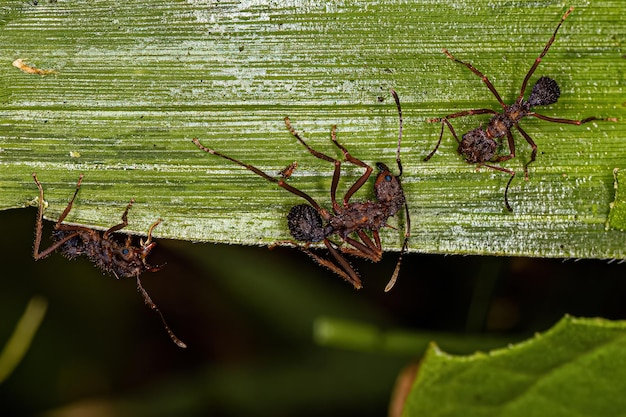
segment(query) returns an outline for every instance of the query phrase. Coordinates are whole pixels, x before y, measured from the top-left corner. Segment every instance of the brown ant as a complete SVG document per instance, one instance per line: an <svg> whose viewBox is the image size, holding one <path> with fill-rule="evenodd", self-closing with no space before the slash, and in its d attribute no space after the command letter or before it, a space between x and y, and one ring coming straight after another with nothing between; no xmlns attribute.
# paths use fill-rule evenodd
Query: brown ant
<svg viewBox="0 0 626 417"><path fill-rule="evenodd" d="M532 148L531 159L524 166L525 179L528 180L528 165L536 160L537 146L528 134L517 123L525 117L535 117L549 122L579 125L595 120L615 120L590 117L580 120L574 120L550 117L531 111L531 107L549 105L557 102L560 95L560 90L556 81L547 77L540 77L533 87L528 100L524 100L525 91L530 78L556 38L556 34L564 21L575 8L571 8L564 14L551 37L523 80L520 93L513 105L506 105L495 88L486 76L469 63L457 59L445 49L442 50L448 58L465 66L475 74L479 76L503 108L501 113L491 109L477 109L458 112L439 118L430 119L429 122L442 122L441 130L439 139L434 149L423 161L428 161L436 152L442 140L444 126L448 127L453 136L459 144L457 152L464 157L468 163L475 164L507 173L511 176L506 186L504 197L506 208L512 212L507 196L509 187L515 175L514 171L501 167L488 164L488 162L503 162L515 157L515 143L510 128L515 127ZM459 140L457 135L449 120L455 118L480 114L494 114L485 129L481 126L468 132ZM506 155L497 155L498 143L495 139L500 139L506 136L510 153Z"/></svg>
<svg viewBox="0 0 626 417"><path fill-rule="evenodd" d="M128 225L127 216L129 210L135 202L131 199L121 217L122 223L116 225L103 232L83 226L71 225L62 223L71 210L75 199L82 183L83 175L79 176L74 194L54 226L52 238L54 242L51 246L40 252L43 226L44 196L43 188L34 172L33 178L39 190L38 221L37 219L33 255L36 261L45 258L55 251L60 250L62 255L71 260L83 254L102 271L112 273L116 278L137 277L137 288L144 298L146 304L159 315L168 334L174 343L182 348L187 348L186 344L176 337L167 324L162 314L143 287L139 278L140 274L144 272L156 272L161 268L150 266L145 260L156 244L152 239L152 230L161 222L160 218L150 226L146 242L141 241L139 247L132 245L132 237L129 233L123 245L113 238L113 233L122 229Z"/></svg>
<svg viewBox="0 0 626 417"><path fill-rule="evenodd" d="M398 109L399 119L399 134L396 158L399 174L394 176L387 166L381 162L375 163L379 171L374 186L375 201L349 202L350 198L365 184L373 171L372 167L351 155L344 146L338 143L336 136L336 126L331 127L331 140L342 152L346 161L364 168L365 172L349 189L343 198L342 204L337 202L336 193L341 171L341 161L313 149L302 139L292 126L289 117L284 118L287 127L292 135L314 156L334 164L334 172L330 190L332 206L332 212L320 206L311 196L288 184L282 179L276 179L255 167L203 146L196 137L192 140L201 150L234 162L286 190L305 199L310 204L302 204L292 207L287 217L289 230L295 241L276 242L292 244L316 261L349 282L357 289L363 287L359 275L341 254L348 254L378 262L382 257L382 248L379 230L387 225L387 219L396 214L404 205L405 209L405 236L400 255L394 271L385 291L391 290L398 276L402 258L408 247L408 241L410 234L410 218L405 196L400 181L402 170L400 158L400 148L402 136L402 116L399 98L395 91L391 90ZM322 258L311 251L308 246L317 242L323 242L331 255L331 259ZM341 246L328 238L335 234L349 246ZM296 241L305 243L301 246Z"/></svg>

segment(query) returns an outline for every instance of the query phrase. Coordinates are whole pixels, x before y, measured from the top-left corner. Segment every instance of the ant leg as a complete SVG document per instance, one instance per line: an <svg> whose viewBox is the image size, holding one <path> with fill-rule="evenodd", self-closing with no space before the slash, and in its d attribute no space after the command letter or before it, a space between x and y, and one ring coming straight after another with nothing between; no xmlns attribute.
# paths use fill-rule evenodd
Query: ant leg
<svg viewBox="0 0 626 417"><path fill-rule="evenodd" d="M435 147L424 159L424 161L428 161L435 154L439 147L442 140L443 133L445 124L449 129L456 141L459 143L461 142L458 137L452 125L448 120L449 119L472 115L483 114L500 114L494 110L488 109L476 109L474 110L469 110L451 114L441 118L435 118L427 120L430 124L431 123L441 122L442 126L441 127L440 136L438 141Z"/></svg>
<svg viewBox="0 0 626 417"><path fill-rule="evenodd" d="M360 279L358 275L351 266L332 245L328 239L324 239L325 244L331 254L341 266L342 269L339 268L334 264L330 261L322 259L318 257L317 261L322 265L323 265L342 276L349 282L352 283L355 289L359 289L363 287ZM319 261L326 261L323 263Z"/></svg>
<svg viewBox="0 0 626 417"><path fill-rule="evenodd" d="M289 179L293 173L297 168L298 165L297 161L293 162L283 169L277 172L283 179Z"/></svg>
<svg viewBox="0 0 626 417"><path fill-rule="evenodd" d="M492 165L484 164L480 165L483 166L499 171L504 172L510 175L512 175L511 176L506 186L504 195L505 205L508 211L512 212L513 211L508 201L508 193L509 187L512 181L515 176L516 175L514 171L501 167Z"/></svg>
<svg viewBox="0 0 626 417"><path fill-rule="evenodd" d="M142 246L148 246L151 244L152 240L152 233L155 227L161 223L162 221L162 219L158 218L150 227L147 236L147 238L146 242L144 242Z"/></svg>
<svg viewBox="0 0 626 417"><path fill-rule="evenodd" d="M563 15L552 36L547 43L544 48L540 55L536 59L534 63L529 71L525 77L521 89L520 94L515 102L520 104L523 99L528 82L530 78L535 71L539 64L547 53L549 49L554 41L557 33L562 24L569 15L574 9L574 7L570 7L567 12Z"/></svg>
<svg viewBox="0 0 626 417"><path fill-rule="evenodd" d="M334 163L334 169L333 178L331 184L331 200L334 212L338 213L342 210L336 200L336 191L340 177L340 173L341 161L315 150L308 145L298 134L291 124L289 117L285 117L284 121L291 134L314 156L320 159ZM336 125L333 125L331 129L331 138L336 137Z"/></svg>
<svg viewBox="0 0 626 417"><path fill-rule="evenodd" d="M441 126L440 135L435 147L434 148L423 160L425 162L429 160L435 154L439 147L441 143L443 135L444 129L444 125L447 124L452 134L457 141L458 142L459 141L457 136L452 126L447 120L448 119L445 118L441 119L432 119L428 122L441 121Z"/></svg>
<svg viewBox="0 0 626 417"><path fill-rule="evenodd" d="M152 242L152 235L154 228L162 222L162 219L158 218L150 227L148 231L147 238L148 239L144 242L141 238L140 242L141 250L141 257L142 261L146 267L148 267L147 271L151 272L155 272L161 269L164 265L149 267L146 262L147 257L156 244L156 242ZM127 243L127 247L129 247L131 243L131 236L129 235Z"/></svg>
<svg viewBox="0 0 626 417"><path fill-rule="evenodd" d="M372 230L372 236L374 240L370 239L368 235L366 234L364 230L358 230L357 233L359 237L360 237L367 247L372 248L376 253L379 258L382 256L382 247L380 238L378 230Z"/></svg>
<svg viewBox="0 0 626 417"><path fill-rule="evenodd" d="M471 109L473 110L468 110L455 113L439 118L434 118L426 120L430 123L444 122L449 119L457 118L472 115L489 114L501 114L491 109Z"/></svg>
<svg viewBox="0 0 626 417"><path fill-rule="evenodd" d="M55 223L55 228L60 225L67 216L71 210L73 206L73 202L74 202L80 188L84 175L80 174L76 185L76 189L73 196L64 210L60 216L56 224ZM33 177L39 189L40 193L40 204L39 206L40 210L39 215L39 219L42 219L43 213L43 189L36 176L36 173L32 173Z"/></svg>
<svg viewBox="0 0 626 417"><path fill-rule="evenodd" d="M590 117L580 120L576 120L559 118L554 118L537 113L531 112L527 115L549 122L566 124L579 125L587 123L593 121L616 121L616 119L610 118L606 119L602 118ZM529 136L526 132L521 129L517 124L516 127L524 137L533 149L531 156L531 160L525 164L525 179L528 180L528 172L527 168L530 163L534 162L536 157L537 151L537 147L533 140Z"/></svg>
<svg viewBox="0 0 626 417"><path fill-rule="evenodd" d="M53 252L64 244L78 235L78 233L71 234L56 242L45 250L40 252L40 248L42 237L43 226L44 196L43 188L37 177L35 172L32 176L39 190L39 197L38 216L36 224L35 238L33 256L37 260L42 259L48 256ZM54 227L57 230L82 230L82 228L75 226L68 226L67 228L63 228L61 224L71 210L83 179L83 173L79 177L74 194L65 209L62 213Z"/></svg>
<svg viewBox="0 0 626 417"><path fill-rule="evenodd" d="M197 138L193 138L192 141L197 147L205 152L215 155L228 160L237 164L249 170L271 182L276 183L280 180L275 179L259 169L251 165L247 164L211 149L202 145Z"/></svg>
<svg viewBox="0 0 626 417"><path fill-rule="evenodd" d="M38 217L36 222L35 237L33 256L37 260L49 255L53 250L48 250L43 253L39 252L42 237L43 225L43 211L44 199L43 188L37 178L35 173L31 174L39 190L39 196Z"/></svg>
<svg viewBox="0 0 626 417"><path fill-rule="evenodd" d="M508 193L510 185L512 182L515 176L515 172L512 172L511 176L505 188L505 205L508 211L511 212L513 211L508 201Z"/></svg>
<svg viewBox="0 0 626 417"><path fill-rule="evenodd" d="M566 124L579 125L587 123L593 121L609 121L613 122L618 121L614 118L610 118L604 119L606 118L589 117L581 120L577 120L558 118L554 118L533 112L529 112L527 116L535 117L549 122Z"/></svg>
<svg viewBox="0 0 626 417"><path fill-rule="evenodd" d="M247 169L273 183L287 190L292 193L301 197L308 201L310 205L320 212L323 218L327 219L330 216L326 209L321 208L315 200L307 194L288 184L281 180L272 177L254 166L247 164L202 145L197 138L193 138L193 143L200 149L208 153L221 157L237 164Z"/></svg>
<svg viewBox="0 0 626 417"><path fill-rule="evenodd" d="M524 165L524 176L525 180L529 180L528 169L528 165L533 162L535 161L537 152L537 146L530 136L518 125L516 124L515 126L532 148L532 151L530 160Z"/></svg>
<svg viewBox="0 0 626 417"><path fill-rule="evenodd" d="M321 257L312 252L308 247L308 244L302 245L290 240L276 242L268 248L272 249L280 244L289 244L293 246L306 254L319 264L340 276L346 281L351 283L356 289L362 288L362 284L358 275L350 265L337 251L332 245L328 239L324 239L324 243L329 251L337 261L340 266L327 259Z"/></svg>
<svg viewBox="0 0 626 417"><path fill-rule="evenodd" d="M331 130L331 139L333 142L342 152L346 161L366 169L365 173L351 186L344 196L343 201L344 206L347 206L349 204L349 200L355 192L363 186L371 175L373 168L367 164L351 155L346 148L337 141L335 129ZM333 183L336 189L336 184L334 184L335 177L333 179Z"/></svg>
<svg viewBox="0 0 626 417"><path fill-rule="evenodd" d="M139 278L137 275L137 288L144 298L145 303L153 310L158 314L166 331L170 337L173 342L178 346L182 348L187 348L187 345L183 342L175 335L167 324L165 320L163 315L154 302L152 301L147 292L143 287Z"/></svg>
<svg viewBox="0 0 626 417"><path fill-rule="evenodd" d="M501 162L506 161L515 157L515 144L514 139L510 130L506 130L507 137L507 141L510 153L507 155L500 156L494 160L492 161L495 162ZM535 144L529 138L526 140L530 140L531 146ZM516 125L516 126L519 130L519 126ZM534 147L536 151L536 144Z"/></svg>
<svg viewBox="0 0 626 417"><path fill-rule="evenodd" d="M128 222L127 217L129 209L131 208L135 201L134 199L131 199L125 210L122 215L121 220L122 218L122 223L121 223L117 225L113 226L104 232L103 237L106 240L110 234L117 231L122 229L128 225ZM128 240L130 240L132 236L128 235ZM129 245L128 241L127 240L127 245Z"/></svg>
<svg viewBox="0 0 626 417"><path fill-rule="evenodd" d="M485 84L492 93L503 108L506 108L506 104L505 104L497 91L488 78L471 64L460 60L451 55L447 49L443 48L443 51L447 56L450 59L465 66L469 69L475 74L480 77Z"/></svg>
<svg viewBox="0 0 626 417"><path fill-rule="evenodd" d="M335 162L336 159L317 151L312 148L303 140L292 126L289 117L285 117L284 120L287 127L290 132L311 154L320 159L330 162ZM332 131L333 133L337 126L333 126Z"/></svg>
<svg viewBox="0 0 626 417"><path fill-rule="evenodd" d="M364 231L360 230L356 232L363 242L363 243L349 237L344 238L343 240L354 248L342 247L339 248L341 252L370 260L374 262L380 261L382 254L382 249L380 246L380 239L377 231L373 231L373 236L378 243L379 247L366 235ZM375 232L376 236L374 236Z"/></svg>

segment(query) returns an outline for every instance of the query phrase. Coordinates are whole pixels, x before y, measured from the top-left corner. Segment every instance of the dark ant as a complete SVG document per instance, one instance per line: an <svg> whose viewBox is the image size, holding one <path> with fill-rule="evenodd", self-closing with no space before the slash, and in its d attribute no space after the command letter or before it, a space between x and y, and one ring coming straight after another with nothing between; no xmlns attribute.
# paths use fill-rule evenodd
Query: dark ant
<svg viewBox="0 0 626 417"><path fill-rule="evenodd" d="M71 260L83 254L100 269L105 272L112 273L116 278L137 277L137 288L144 298L146 304L159 315L167 333L175 344L182 348L187 348L186 344L176 337L167 324L162 313L151 299L141 283L139 275L144 272L155 272L159 270L160 266L154 267L149 265L145 260L156 244L152 239L153 229L161 222L160 218L150 226L146 241L141 240L139 248L132 245L132 236L128 234L124 244L120 244L112 235L128 225L127 216L129 210L135 202L131 199L121 217L122 223L113 226L104 232L82 226L64 224L62 223L71 210L75 199L82 183L83 175L79 176L74 194L54 226L52 238L54 242L51 246L40 252L43 226L44 196L43 188L34 172L33 178L39 190L39 202L33 255L36 261L45 258L55 251L60 250L62 255Z"/></svg>
<svg viewBox="0 0 626 417"><path fill-rule="evenodd" d="M525 179L528 180L528 165L536 160L537 146L528 134L517 123L525 117L535 117L549 122L579 125L595 120L615 120L590 117L580 120L574 120L550 117L531 111L532 107L549 105L557 102L560 95L560 90L557 83L552 79L544 76L539 78L533 87L527 101L524 100L525 91L530 78L554 41L558 31L564 21L575 8L571 7L563 16L552 36L524 78L520 93L515 102L510 106L505 104L497 91L487 77L469 63L457 59L445 49L442 50L448 58L465 66L475 74L479 76L503 108L502 113L489 109L477 109L458 112L439 118L430 119L429 122L442 122L441 130L439 139L434 149L423 161L428 161L436 152L442 140L444 126L448 127L453 136L459 144L457 151L469 163L507 173L511 176L506 186L504 198L507 210L512 211L508 201L508 189L515 175L513 170L489 164L487 162L503 162L515 157L515 143L510 128L515 127L532 148L531 159L524 166ZM494 114L485 129L481 126L464 134L460 141L449 119L478 114ZM495 139L500 139L506 136L510 153L506 155L497 155L498 143Z"/></svg>
<svg viewBox="0 0 626 417"><path fill-rule="evenodd" d="M349 282L357 289L363 287L359 275L341 254L347 254L377 262L381 260L383 251L378 230L386 226L387 218L394 215L405 206L405 237L397 264L385 291L391 290L399 273L402 257L408 248L408 240L410 236L410 218L405 196L399 180L403 172L400 157L400 148L402 136L402 115L399 98L395 91L391 90L398 109L399 119L399 133L396 160L399 171L399 175L393 175L384 163L375 163L379 171L374 184L375 201L349 202L350 198L365 184L373 171L372 167L351 155L344 146L338 143L336 136L336 125L331 128L331 140L342 152L346 161L364 168L365 172L349 189L345 195L341 204L337 202L336 192L340 177L341 161L313 149L302 139L292 126L289 118L285 117L285 123L291 134L314 156L334 164L334 173L330 191L332 206L332 213L318 204L311 196L279 179L274 178L259 169L204 146L194 137L193 142L202 150L235 163L249 170L271 182L306 200L310 204L302 204L292 207L287 217L288 225L292 237L305 245L290 240L278 242L292 244L316 261ZM308 247L315 242L323 242L333 259L325 259L312 252ZM335 234L350 247L342 246L328 239ZM371 236L365 232L370 231Z"/></svg>

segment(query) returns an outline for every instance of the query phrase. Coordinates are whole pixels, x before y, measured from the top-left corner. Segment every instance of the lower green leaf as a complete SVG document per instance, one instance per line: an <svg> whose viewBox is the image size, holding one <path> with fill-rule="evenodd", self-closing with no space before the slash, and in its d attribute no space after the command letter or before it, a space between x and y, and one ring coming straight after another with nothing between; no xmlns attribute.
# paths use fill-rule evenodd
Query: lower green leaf
<svg viewBox="0 0 626 417"><path fill-rule="evenodd" d="M626 373L626 322L600 319L581 319L567 316L547 332L525 342L487 353L478 353L468 356L451 356L441 351L436 345L432 346L425 356L403 411L403 416L452 416L475 417L498 416L502 417L523 416L623 416L626 409L626 381L624 377Z"/></svg>

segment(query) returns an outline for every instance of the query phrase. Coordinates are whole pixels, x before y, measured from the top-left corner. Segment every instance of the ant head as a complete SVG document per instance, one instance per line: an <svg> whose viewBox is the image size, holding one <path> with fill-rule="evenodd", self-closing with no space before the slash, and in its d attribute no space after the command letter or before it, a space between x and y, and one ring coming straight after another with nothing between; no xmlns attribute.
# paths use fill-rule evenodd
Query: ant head
<svg viewBox="0 0 626 417"><path fill-rule="evenodd" d="M457 150L460 155L464 156L468 163L480 163L490 161L495 155L497 148L497 142L488 136L487 133L483 127L479 127L464 134Z"/></svg>
<svg viewBox="0 0 626 417"><path fill-rule="evenodd" d="M128 239L125 245L115 248L111 248L109 270L117 277L136 277L145 271L154 272L160 269L160 267L153 267L147 263L146 258L157 243L153 242L139 247L133 246Z"/></svg>
<svg viewBox="0 0 626 417"><path fill-rule="evenodd" d="M305 204L301 204L292 207L287 217L289 230L295 240L307 242L318 242L323 240L326 235L321 216L317 210L312 206Z"/></svg>
<svg viewBox="0 0 626 417"><path fill-rule="evenodd" d="M378 162L376 165L380 172L376 178L374 186L374 191L377 201L388 203L393 203L392 206L390 215L394 215L406 202L399 176L395 176L384 163Z"/></svg>
<svg viewBox="0 0 626 417"><path fill-rule="evenodd" d="M529 107L550 105L551 104L556 103L560 95L560 89L556 81L548 77L543 76L539 78L533 87L528 100Z"/></svg>

